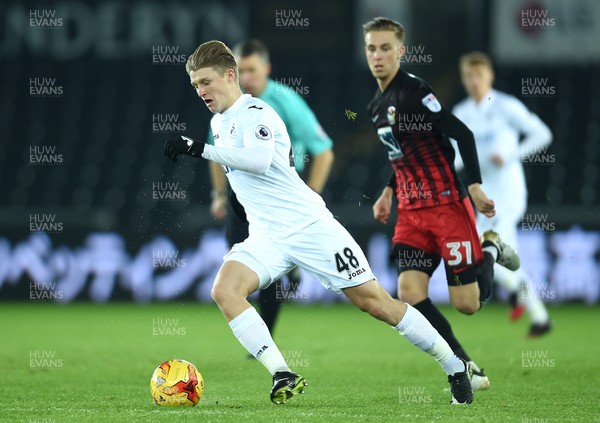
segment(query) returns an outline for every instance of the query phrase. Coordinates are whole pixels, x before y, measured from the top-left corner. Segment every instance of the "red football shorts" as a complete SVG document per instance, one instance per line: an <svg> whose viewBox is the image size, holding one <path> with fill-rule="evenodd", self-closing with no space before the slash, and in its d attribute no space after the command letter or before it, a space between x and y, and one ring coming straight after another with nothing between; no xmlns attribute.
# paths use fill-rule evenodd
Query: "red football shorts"
<svg viewBox="0 0 600 423"><path fill-rule="evenodd" d="M477 265L483 261L484 257L476 227L475 214L469 198L466 197L460 201L448 204L418 209L398 210L398 216L393 239L394 248L393 257L397 261L398 271L413 270L419 270L431 275L443 257L445 263L447 279L450 285L457 285L475 282Z"/></svg>

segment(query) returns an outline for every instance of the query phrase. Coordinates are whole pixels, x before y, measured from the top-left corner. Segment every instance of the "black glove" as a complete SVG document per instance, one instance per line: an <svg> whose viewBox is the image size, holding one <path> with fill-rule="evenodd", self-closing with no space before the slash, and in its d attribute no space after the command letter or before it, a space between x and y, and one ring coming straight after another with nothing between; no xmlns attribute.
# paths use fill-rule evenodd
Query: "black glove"
<svg viewBox="0 0 600 423"><path fill-rule="evenodd" d="M165 142L164 154L176 163L178 155L185 154L195 157L200 157L204 150L205 143L196 141L188 137L180 135Z"/></svg>

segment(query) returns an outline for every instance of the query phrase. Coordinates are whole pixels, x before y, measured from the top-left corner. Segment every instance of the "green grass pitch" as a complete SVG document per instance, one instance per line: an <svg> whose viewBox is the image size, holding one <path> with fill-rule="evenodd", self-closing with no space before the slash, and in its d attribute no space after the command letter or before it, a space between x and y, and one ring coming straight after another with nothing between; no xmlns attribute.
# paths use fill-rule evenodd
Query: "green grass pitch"
<svg viewBox="0 0 600 423"><path fill-rule="evenodd" d="M3 343L0 351L3 373L0 401L0 420L15 422L188 422L404 422L513 422L530 423L575 421L600 422L600 332L597 327L600 315L598 307L573 305L550 308L555 327L551 335L537 340L526 340L527 318L517 323L508 322L504 305L491 305L475 316L463 316L447 307L442 307L467 350L490 377L492 388L486 392L477 392L471 406L451 406L446 377L439 365L387 326L346 305L316 306L285 305L274 337L294 370L306 377L309 384L304 395L294 398L286 405L274 405L269 401L270 377L258 361L248 358L214 305L187 303L140 305L121 303L105 305L87 304L61 305L45 303L9 304L0 305L0 325ZM171 358L184 358L197 365L205 380L205 392L199 406L187 408L158 407L152 402L148 384L155 366Z"/></svg>

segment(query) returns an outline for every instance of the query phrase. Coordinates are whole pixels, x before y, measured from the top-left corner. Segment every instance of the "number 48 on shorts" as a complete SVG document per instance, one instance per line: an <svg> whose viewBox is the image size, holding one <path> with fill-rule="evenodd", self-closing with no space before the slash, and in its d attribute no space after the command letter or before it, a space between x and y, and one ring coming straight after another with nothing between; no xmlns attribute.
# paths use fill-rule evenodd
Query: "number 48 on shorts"
<svg viewBox="0 0 600 423"><path fill-rule="evenodd" d="M364 267L360 267L359 261L350 248L346 247L343 251L344 257L338 252L335 255L337 270L341 273L345 271L348 273L348 279L350 280L354 277L366 272L366 270ZM346 257L347 261L343 259Z"/></svg>

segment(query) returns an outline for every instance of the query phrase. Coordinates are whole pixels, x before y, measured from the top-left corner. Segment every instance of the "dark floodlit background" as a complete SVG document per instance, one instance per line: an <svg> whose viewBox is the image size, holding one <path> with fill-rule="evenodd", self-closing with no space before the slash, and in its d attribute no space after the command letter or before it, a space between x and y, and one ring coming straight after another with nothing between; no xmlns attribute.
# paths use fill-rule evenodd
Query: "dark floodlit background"
<svg viewBox="0 0 600 423"><path fill-rule="evenodd" d="M365 64L360 24L380 14L401 21L407 29L407 60L401 67L428 80L446 108L464 98L457 67L458 56L475 48L490 53L495 63L497 88L517 96L553 130L553 145L525 164L529 193L529 208L521 226L523 265L532 275L542 299L557 302L575 300L596 303L600 295L600 46L600 3L595 0L397 1L382 0L274 1L67 1L25 2L8 0L0 6L0 300L110 301L116 299L155 301L182 298L208 300L211 283L226 250L221 223L209 216L210 186L206 161L183 158L174 165L163 156L163 143L174 132L204 139L211 115L191 88L183 64L199 43L218 38L231 46L248 38L259 38L270 47L274 78L301 92L333 140L336 160L324 197L331 209L359 240L368 254L376 273L390 290L395 291L395 271L387 260L391 227L374 223L370 207L390 174L390 166L370 124L365 107L377 87ZM331 300L334 296L306 277L298 301ZM446 285L438 274L432 288L433 300L446 300ZM346 110L358 113L355 120L348 119Z"/></svg>

